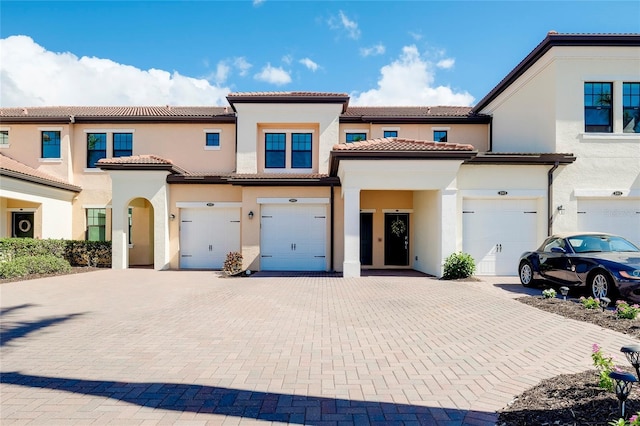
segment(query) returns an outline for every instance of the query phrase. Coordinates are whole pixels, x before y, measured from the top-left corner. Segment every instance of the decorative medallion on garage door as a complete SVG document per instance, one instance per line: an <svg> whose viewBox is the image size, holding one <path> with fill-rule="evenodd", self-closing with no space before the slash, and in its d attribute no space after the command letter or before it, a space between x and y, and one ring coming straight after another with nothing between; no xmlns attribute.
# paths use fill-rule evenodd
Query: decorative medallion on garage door
<svg viewBox="0 0 640 426"><path fill-rule="evenodd" d="M385 265L394 266L405 266L409 265L409 213L385 213Z"/></svg>
<svg viewBox="0 0 640 426"><path fill-rule="evenodd" d="M19 238L34 238L34 212L13 212L12 215L13 232L13 236Z"/></svg>

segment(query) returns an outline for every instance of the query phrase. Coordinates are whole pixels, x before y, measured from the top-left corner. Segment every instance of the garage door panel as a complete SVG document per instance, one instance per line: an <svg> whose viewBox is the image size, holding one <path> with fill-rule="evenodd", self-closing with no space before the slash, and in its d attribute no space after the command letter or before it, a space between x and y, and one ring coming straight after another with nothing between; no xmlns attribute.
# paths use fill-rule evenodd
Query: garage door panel
<svg viewBox="0 0 640 426"><path fill-rule="evenodd" d="M263 205L261 217L261 270L301 271L326 270L326 205Z"/></svg>
<svg viewBox="0 0 640 426"><path fill-rule="evenodd" d="M240 208L194 208L192 209L181 209L180 232L180 267L184 269L222 269L227 253L233 251L240 251Z"/></svg>
<svg viewBox="0 0 640 426"><path fill-rule="evenodd" d="M605 200L578 200L578 230L581 232L605 232L620 235L628 239L638 245L640 245L640 200L616 200L609 199Z"/></svg>
<svg viewBox="0 0 640 426"><path fill-rule="evenodd" d="M508 200L486 199L478 200L466 199L463 206L463 250L471 255L476 262L476 275L517 275L517 261L523 252L535 248L536 240L537 214L536 210L537 206L536 200L531 199L517 200Z"/></svg>

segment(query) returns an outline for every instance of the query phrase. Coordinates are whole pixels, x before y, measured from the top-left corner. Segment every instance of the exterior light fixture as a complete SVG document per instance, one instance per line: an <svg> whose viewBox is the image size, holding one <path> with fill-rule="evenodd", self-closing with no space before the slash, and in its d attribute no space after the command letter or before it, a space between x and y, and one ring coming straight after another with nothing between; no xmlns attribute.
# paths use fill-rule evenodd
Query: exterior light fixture
<svg viewBox="0 0 640 426"><path fill-rule="evenodd" d="M253 211L250 211L248 214L248 218L251 219L253 219L254 215Z"/></svg>
<svg viewBox="0 0 640 426"><path fill-rule="evenodd" d="M628 345L624 346L619 350L624 353L629 363L633 366L636 371L636 375L640 378L640 345L636 344L631 344L633 345Z"/></svg>
<svg viewBox="0 0 640 426"><path fill-rule="evenodd" d="M557 205L557 211L559 215L564 215L565 211L565 209L563 205L559 205L558 207Z"/></svg>
<svg viewBox="0 0 640 426"><path fill-rule="evenodd" d="M625 403L631 391L634 382L638 381L634 375L630 373L613 371L609 373L609 377L614 381L614 388L617 399L618 397L619 403L620 417L625 418Z"/></svg>
<svg viewBox="0 0 640 426"><path fill-rule="evenodd" d="M562 295L564 300L566 301L566 298L569 292L569 287L563 286L559 288L559 289Z"/></svg>
<svg viewBox="0 0 640 426"><path fill-rule="evenodd" d="M176 217L175 214L171 213L169 216L170 220L175 220Z"/></svg>
<svg viewBox="0 0 640 426"><path fill-rule="evenodd" d="M600 305L601 307L603 312L604 312L611 302L611 300L609 298L605 297L601 297L600 299L599 297Z"/></svg>

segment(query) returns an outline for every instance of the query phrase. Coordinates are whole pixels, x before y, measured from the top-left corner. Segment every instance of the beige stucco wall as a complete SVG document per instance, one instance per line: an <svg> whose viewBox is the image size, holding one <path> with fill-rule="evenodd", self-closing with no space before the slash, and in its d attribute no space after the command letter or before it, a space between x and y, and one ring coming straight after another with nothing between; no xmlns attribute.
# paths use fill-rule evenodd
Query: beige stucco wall
<svg viewBox="0 0 640 426"><path fill-rule="evenodd" d="M256 173L260 163L258 159L259 150L258 141L265 139L259 130L261 123L281 123L313 125L319 129L318 146L318 151L312 154L314 158L318 157L318 173L328 173L329 155L331 148L338 140L338 121L342 108L342 104L271 104L267 106L263 104L246 104L242 103L234 105L238 113L237 124L237 173ZM290 139L286 142L290 145Z"/></svg>
<svg viewBox="0 0 640 426"><path fill-rule="evenodd" d="M430 141L433 141L433 132L436 130L447 130L448 142L473 145L476 150L481 151L487 151L489 147L489 127L485 124L373 124L356 124L340 123L339 143L345 143L346 139L346 133L350 133L360 131L367 133L367 137L371 139L382 138L385 130L394 130L398 132L398 137L403 138Z"/></svg>

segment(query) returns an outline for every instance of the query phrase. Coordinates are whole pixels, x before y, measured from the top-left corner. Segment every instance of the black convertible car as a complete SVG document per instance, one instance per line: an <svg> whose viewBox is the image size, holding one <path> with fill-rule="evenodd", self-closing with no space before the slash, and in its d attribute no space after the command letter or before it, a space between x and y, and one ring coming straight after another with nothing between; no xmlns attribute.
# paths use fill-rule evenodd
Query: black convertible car
<svg viewBox="0 0 640 426"><path fill-rule="evenodd" d="M595 298L607 297L613 299L619 297L640 303L640 249L622 237L603 233L573 233L571 234L560 234L548 237L536 251L526 252L520 257L518 270L521 284L526 287L534 285L539 281L545 280L554 284L571 287L587 286L590 294Z"/></svg>

